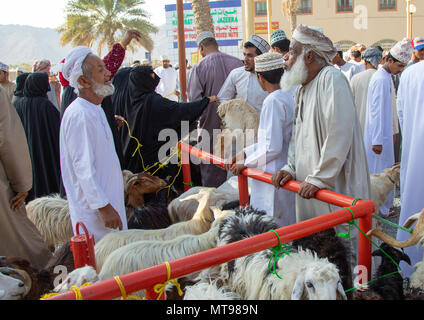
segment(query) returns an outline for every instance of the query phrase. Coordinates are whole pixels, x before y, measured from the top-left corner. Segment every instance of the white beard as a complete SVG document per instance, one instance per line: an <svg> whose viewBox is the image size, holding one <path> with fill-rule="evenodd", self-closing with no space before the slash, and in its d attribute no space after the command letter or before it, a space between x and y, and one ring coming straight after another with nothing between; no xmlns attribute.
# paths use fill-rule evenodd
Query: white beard
<svg viewBox="0 0 424 320"><path fill-rule="evenodd" d="M280 84L282 91L289 91L292 87L303 84L306 80L308 76L308 71L304 59L304 52L298 56L296 61L294 65L293 65L289 71L285 71L281 79Z"/></svg>
<svg viewBox="0 0 424 320"><path fill-rule="evenodd" d="M105 97L109 96L113 94L115 90L114 86L112 84L108 85L103 85L93 81L93 91L96 95L101 97Z"/></svg>

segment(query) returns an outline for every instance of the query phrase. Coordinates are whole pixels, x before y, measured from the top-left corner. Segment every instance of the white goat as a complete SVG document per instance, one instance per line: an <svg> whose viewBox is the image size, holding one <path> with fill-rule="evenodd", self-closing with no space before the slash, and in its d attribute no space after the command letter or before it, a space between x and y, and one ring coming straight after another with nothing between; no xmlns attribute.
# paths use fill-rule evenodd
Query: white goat
<svg viewBox="0 0 424 320"><path fill-rule="evenodd" d="M53 251L55 247L62 243L67 242L74 235L71 220L69 214L68 202L56 193L55 195L48 196L35 199L29 202L26 207L28 218L32 221L39 231L48 247Z"/></svg>
<svg viewBox="0 0 424 320"><path fill-rule="evenodd" d="M24 282L18 279L11 277L0 272L0 300L19 300L23 298L26 292L26 288Z"/></svg>
<svg viewBox="0 0 424 320"><path fill-rule="evenodd" d="M371 174L370 177L371 199L374 203L375 209L375 213L378 214L379 212L379 207L385 203L388 195L392 192L395 185L399 183L400 179L400 163L396 163L390 168L384 169L382 173L376 174Z"/></svg>
<svg viewBox="0 0 424 320"><path fill-rule="evenodd" d="M95 251L97 270L101 270L104 262L111 252L130 243L143 240L170 240L174 239L178 236L188 234L201 234L209 230L215 218L213 212L209 206L211 199L211 190L204 190L199 193L186 199L201 199L198 209L191 220L174 224L165 229L147 230L138 229L112 232L103 237L95 246Z"/></svg>
<svg viewBox="0 0 424 320"><path fill-rule="evenodd" d="M159 240L153 241L140 241L129 244L114 251L107 257L99 274L99 279L104 280L109 279L115 276L130 273L166 262L174 260L216 247L216 240L220 221L216 220L209 231L200 235L183 235L171 240L163 241Z"/></svg>
<svg viewBox="0 0 424 320"><path fill-rule="evenodd" d="M217 142L214 147L214 154L221 157L226 158L230 157L242 149L252 144L256 143L259 124L259 113L243 99L232 99L234 100L227 101L221 104L218 108L217 112L223 123L223 130L217 137ZM232 151L233 141L233 137L236 142L236 146L239 150Z"/></svg>
<svg viewBox="0 0 424 320"><path fill-rule="evenodd" d="M216 279L212 280L206 281L202 281L195 284L191 286L187 286L185 290L184 299L182 300L241 300L241 296L236 293L231 291L229 287L223 286L218 285L220 280Z"/></svg>
<svg viewBox="0 0 424 320"><path fill-rule="evenodd" d="M99 281L99 278L96 271L93 267L87 265L84 267L78 268L69 273L65 279L53 289L53 292L60 293L64 293L69 291L72 286L82 287L85 284L89 283L93 284Z"/></svg>
<svg viewBox="0 0 424 320"><path fill-rule="evenodd" d="M172 201L168 206L168 212L172 223L190 220L195 213L198 207L198 201L194 199L192 200L187 200L187 197L197 194L202 190L214 190L211 194L211 200L210 205L222 208L224 204L234 201L239 200L238 177L233 176L217 188L194 187L184 193ZM251 178L248 178L249 192L250 194Z"/></svg>

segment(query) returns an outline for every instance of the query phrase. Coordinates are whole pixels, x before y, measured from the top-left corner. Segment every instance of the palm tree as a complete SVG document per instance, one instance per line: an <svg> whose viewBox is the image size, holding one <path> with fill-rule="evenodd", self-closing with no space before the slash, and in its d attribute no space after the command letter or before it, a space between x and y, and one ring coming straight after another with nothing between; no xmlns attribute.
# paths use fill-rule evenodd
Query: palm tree
<svg viewBox="0 0 424 320"><path fill-rule="evenodd" d="M139 43L148 51L152 51L153 47L153 41L149 34L158 32L158 28L145 19L150 17L140 6L144 4L144 0L69 0L66 7L66 22L56 30L62 34L60 41L63 46L71 43L73 46L82 45L92 47L95 41L98 41L98 54L100 55L105 44L110 51L113 45L117 42L117 36L122 35L128 30L133 29L138 31L142 34ZM134 50L133 46L128 49Z"/></svg>
<svg viewBox="0 0 424 320"><path fill-rule="evenodd" d="M297 13L299 6L300 0L282 0L282 10L284 14L288 19L290 24L292 35L297 25Z"/></svg>
<svg viewBox="0 0 424 320"><path fill-rule="evenodd" d="M192 0L192 7L195 20L196 30L197 34L201 34L199 33L206 31L210 31L215 35L213 22L210 10L209 1L207 0Z"/></svg>

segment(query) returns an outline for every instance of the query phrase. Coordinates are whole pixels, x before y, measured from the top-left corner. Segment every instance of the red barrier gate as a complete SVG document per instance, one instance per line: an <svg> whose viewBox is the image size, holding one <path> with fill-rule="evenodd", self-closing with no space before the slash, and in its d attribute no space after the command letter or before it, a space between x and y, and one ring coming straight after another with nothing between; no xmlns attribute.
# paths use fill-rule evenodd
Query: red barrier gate
<svg viewBox="0 0 424 320"><path fill-rule="evenodd" d="M195 272L230 261L234 259L277 246L279 241L273 232L268 232L256 236L223 246L204 251L196 254L175 260L169 261L170 275L165 264L158 265L128 274L120 276L120 280L128 293L145 289L151 294L153 286L171 279L176 279ZM281 239L281 243L287 243L333 227L351 221L353 216L348 209L342 209L337 211L281 228L276 231ZM326 190L320 190L316 195L315 199L341 207L348 207L352 212L355 219L359 219L359 228L365 233L372 228L372 214L374 210L374 203L369 200L359 200L352 206L354 198L342 195ZM108 279L80 289L81 295L84 300L96 300L113 299L121 296L121 290L115 279ZM223 160L193 147L180 143L182 153L184 176L184 180L187 190L192 185L189 173L190 165L188 159L188 153L222 167ZM248 193L247 176L267 183L271 183L272 174L249 168L243 171L239 181L240 203L244 205L248 204ZM358 258L358 264L366 267L370 279L371 271L371 244L365 236L359 233ZM51 297L45 300L75 300L75 292L69 292ZM293 192L298 192L300 183L296 181L290 181L282 187Z"/></svg>

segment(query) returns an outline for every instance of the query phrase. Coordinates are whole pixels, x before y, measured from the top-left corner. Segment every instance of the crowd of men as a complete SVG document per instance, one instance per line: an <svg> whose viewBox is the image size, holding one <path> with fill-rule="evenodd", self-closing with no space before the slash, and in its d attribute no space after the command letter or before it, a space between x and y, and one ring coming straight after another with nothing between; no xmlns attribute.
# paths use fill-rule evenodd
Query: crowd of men
<svg viewBox="0 0 424 320"><path fill-rule="evenodd" d="M37 266L42 266L50 256L35 228L26 217L24 204L33 199L56 193L66 196L74 230L77 222L82 220L97 242L108 232L126 229L122 169L140 172L157 164L159 150L166 143L159 139L160 132L168 128L180 133L183 122L197 125L199 148L211 152L215 136L223 124L216 111L220 103L240 98L248 102L260 116L258 143L248 146L229 159L226 171L206 162L200 165L202 186L217 187L226 181L229 174L239 175L247 167L256 168L273 174L273 186L253 180L250 205L274 217L281 227L337 210L333 205L317 201L314 197L319 190L325 189L362 199L370 199L370 174L379 173L394 164L396 158L401 158L401 196L402 206L399 224L424 208L420 195L423 171L419 169L420 153L419 145L424 137L420 111L424 81L424 39L402 40L385 52L381 47L366 48L360 44L351 48L349 58L319 28L299 25L289 40L283 30L277 30L270 36L270 43L254 34L243 45L243 60L222 52L212 32L201 32L196 39L202 60L193 66L187 78L187 102L179 102L178 75L166 56L161 57L162 66L153 69L147 61L121 69L127 44L141 35L132 30L102 59L84 46L74 48L61 63L60 84L49 80L51 62L43 60L36 63L32 73L21 73L14 84L8 80L8 66L0 62L0 140L1 180L4 189L0 196L2 209L0 216L0 254L26 257ZM178 166L170 164L156 172L163 179L177 174ZM422 259L422 250L415 247L405 249L413 264ZM379 212L384 218L392 214L394 191ZM281 187L292 179L302 182L297 195ZM356 236L345 242L351 249L351 266L356 265ZM399 132L403 135L401 153L395 149ZM405 277L413 273L413 267L401 265ZM397 234L399 240L404 240L409 234L401 230ZM336 232L347 232L347 224L336 227ZM202 129L209 133L209 139L202 139ZM142 157L133 157L138 151Z"/></svg>

